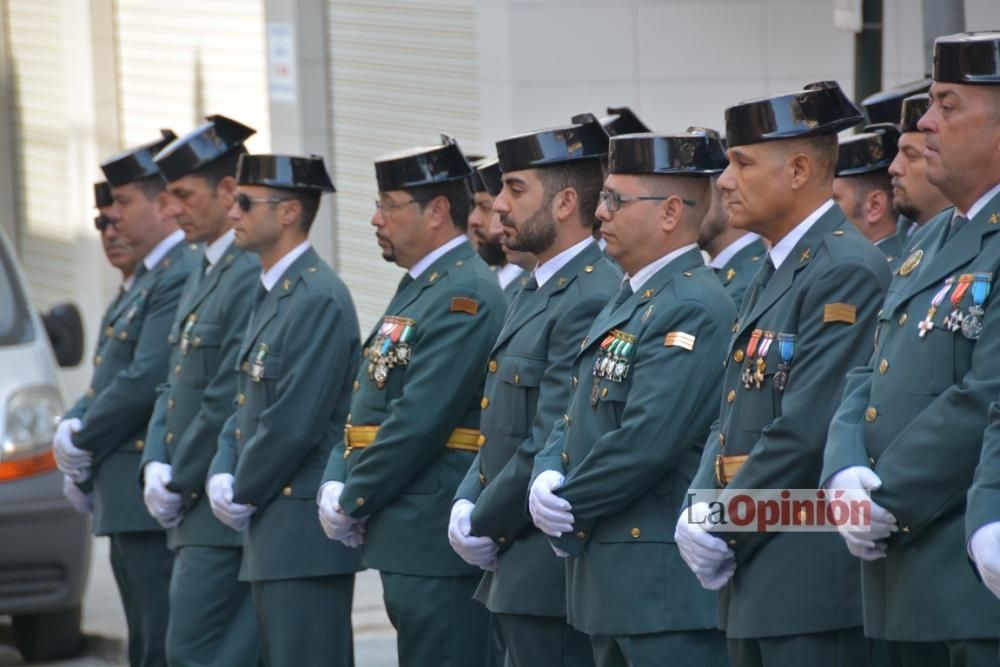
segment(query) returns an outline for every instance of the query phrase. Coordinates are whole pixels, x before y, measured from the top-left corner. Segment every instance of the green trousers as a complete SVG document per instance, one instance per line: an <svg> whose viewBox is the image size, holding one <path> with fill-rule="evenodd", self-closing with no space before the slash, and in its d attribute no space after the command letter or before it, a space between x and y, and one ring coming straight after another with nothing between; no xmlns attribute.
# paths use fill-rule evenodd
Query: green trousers
<svg viewBox="0 0 1000 667"><path fill-rule="evenodd" d="M240 665L251 667L259 663L259 633L249 584L238 580L242 554L242 548L203 546L184 546L177 549L170 584L170 618L166 638L166 653L170 667L208 667L216 665Z"/></svg>
<svg viewBox="0 0 1000 667"><path fill-rule="evenodd" d="M481 577L425 577L381 572L387 615L397 632L398 667L477 667L487 665L490 641L488 612L480 603L472 599Z"/></svg>
<svg viewBox="0 0 1000 667"><path fill-rule="evenodd" d="M506 614L495 614L506 650L508 667L533 667L543 665L547 667L590 667L594 666L593 653L590 638L567 624L564 618Z"/></svg>
<svg viewBox="0 0 1000 667"><path fill-rule="evenodd" d="M592 635L593 656L596 667L662 667L668 665L672 667L728 667L725 633L715 630L692 630L686 631L654 633L638 635ZM787 667L791 667L793 663L788 663ZM809 663L801 663L803 667Z"/></svg>
<svg viewBox="0 0 1000 667"><path fill-rule="evenodd" d="M730 657L733 667L786 667L792 665L806 665L810 667L867 667L869 663L869 646L860 626L836 631L798 635L751 639L732 639L728 641Z"/></svg>
<svg viewBox="0 0 1000 667"><path fill-rule="evenodd" d="M270 667L353 667L354 662L351 617L355 574L310 578L251 582L251 588L260 631L261 651L264 663Z"/></svg>
<svg viewBox="0 0 1000 667"><path fill-rule="evenodd" d="M169 586L174 555L166 546L166 534L160 530L129 533L115 533L110 535L110 561L124 609L127 626L129 663L132 667L165 667L167 663L165 652L165 638L169 615Z"/></svg>

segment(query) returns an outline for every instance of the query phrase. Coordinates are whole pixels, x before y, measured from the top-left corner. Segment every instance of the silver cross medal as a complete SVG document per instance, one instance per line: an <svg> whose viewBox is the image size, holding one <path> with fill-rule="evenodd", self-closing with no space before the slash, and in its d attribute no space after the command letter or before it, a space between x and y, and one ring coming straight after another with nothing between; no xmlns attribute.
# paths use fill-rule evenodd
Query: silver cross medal
<svg viewBox="0 0 1000 667"><path fill-rule="evenodd" d="M935 325L932 320L933 317L936 312L936 307L932 306L925 319L918 324L919 331L918 336L923 339L929 331L933 329Z"/></svg>

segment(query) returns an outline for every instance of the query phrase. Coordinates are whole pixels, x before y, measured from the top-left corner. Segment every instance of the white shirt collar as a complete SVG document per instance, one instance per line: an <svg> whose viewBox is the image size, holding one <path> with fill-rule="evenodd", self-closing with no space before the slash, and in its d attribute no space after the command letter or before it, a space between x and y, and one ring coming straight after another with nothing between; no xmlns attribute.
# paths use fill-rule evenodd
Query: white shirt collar
<svg viewBox="0 0 1000 667"><path fill-rule="evenodd" d="M159 263L173 248L184 240L184 234L182 230L178 229L159 242L142 261L145 266L147 271L153 270Z"/></svg>
<svg viewBox="0 0 1000 667"><path fill-rule="evenodd" d="M722 268L741 250L750 245L759 239L758 235L751 232L740 237L720 252L710 261L708 265L713 268Z"/></svg>
<svg viewBox="0 0 1000 667"><path fill-rule="evenodd" d="M270 292L274 286L291 265L303 254L311 248L311 242L307 239L286 254L268 270L261 273L261 282L267 291Z"/></svg>
<svg viewBox="0 0 1000 667"><path fill-rule="evenodd" d="M646 282L662 268L681 255L693 249L697 249L697 244L693 243L676 249L640 269L635 275L627 278L633 292L637 292Z"/></svg>
<svg viewBox="0 0 1000 667"><path fill-rule="evenodd" d="M544 263L537 266L534 271L534 276L540 288L553 276L576 256L594 242L593 237L588 237L573 246L563 251Z"/></svg>
<svg viewBox="0 0 1000 667"><path fill-rule="evenodd" d="M971 222L982 210L988 204L990 200L1000 194L1000 183L998 183L974 203L970 208L966 216ZM956 214L958 214L957 207L956 209Z"/></svg>
<svg viewBox="0 0 1000 667"><path fill-rule="evenodd" d="M457 247L466 241L467 237L460 234L432 251L425 256L410 268L408 272L412 278L417 279L424 272L438 259L453 249Z"/></svg>
<svg viewBox="0 0 1000 667"><path fill-rule="evenodd" d="M234 240L235 236L235 230L231 229L207 246L205 250L205 256L209 263L206 273L211 272L212 268L217 264Z"/></svg>
<svg viewBox="0 0 1000 667"><path fill-rule="evenodd" d="M771 248L769 255L776 271L794 248L798 242L821 217L834 206L833 200L829 199L795 227L783 238Z"/></svg>
<svg viewBox="0 0 1000 667"><path fill-rule="evenodd" d="M132 274L122 281L120 288L122 292L126 292L130 290L134 284L136 277L134 271Z"/></svg>
<svg viewBox="0 0 1000 667"><path fill-rule="evenodd" d="M598 238L596 242L603 253L606 249L607 245L607 240L602 237Z"/></svg>
<svg viewBox="0 0 1000 667"><path fill-rule="evenodd" d="M507 263L496 271L498 282L503 290L518 277L523 271L521 267L512 263Z"/></svg>

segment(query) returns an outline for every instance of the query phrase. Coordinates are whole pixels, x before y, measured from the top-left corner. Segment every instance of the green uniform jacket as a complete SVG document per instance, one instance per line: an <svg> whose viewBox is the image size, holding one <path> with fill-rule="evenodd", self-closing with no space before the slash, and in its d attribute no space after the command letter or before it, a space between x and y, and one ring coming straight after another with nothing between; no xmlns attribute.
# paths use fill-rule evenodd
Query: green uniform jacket
<svg viewBox="0 0 1000 667"><path fill-rule="evenodd" d="M763 240L759 238L740 250L721 268L715 271L738 310L740 306L747 287L759 269L767 253L767 249Z"/></svg>
<svg viewBox="0 0 1000 667"><path fill-rule="evenodd" d="M201 252L182 242L174 246L153 269L147 271L141 263L133 287L123 295L107 319L103 343L95 360L96 367L87 396L89 400L78 414L84 426L72 438L76 446L94 453L91 483L94 489L94 532L99 535L163 529L146 511L140 488L136 483L147 425L156 399L156 388L166 375L171 348L165 344L186 278L200 261Z"/></svg>
<svg viewBox="0 0 1000 667"><path fill-rule="evenodd" d="M531 274L527 271L523 271L503 289L503 293L508 304L509 304L513 301L514 297L518 292L527 282Z"/></svg>
<svg viewBox="0 0 1000 667"><path fill-rule="evenodd" d="M239 371L237 408L224 425L208 475L227 472L234 475L234 502L256 506L245 538L240 580L255 581L316 577L355 572L360 568L357 552L326 538L317 518L316 499L325 463L336 441L342 437L353 377L359 358L359 327L354 305L345 284L311 247L293 262L268 294L258 303L235 359Z"/></svg>
<svg viewBox="0 0 1000 667"><path fill-rule="evenodd" d="M889 539L886 558L862 565L866 634L879 638L908 641L933 641L996 637L1000 621L1000 602L978 582L967 561L964 524L967 493L979 458L990 405L1000 393L1000 308L994 295L985 300L984 335L977 341L945 326L952 309L949 291L932 317L934 327L920 338L920 325L948 277L991 271L994 281L1000 274L1000 195L941 247L953 212L947 211L934 218L914 253L924 252L920 262L911 272L905 259L885 298L872 363L851 373L844 399L831 426L823 479L850 465L871 466L884 483L871 497L897 517L901 530ZM973 304L970 288L958 303L964 315Z"/></svg>
<svg viewBox="0 0 1000 667"><path fill-rule="evenodd" d="M819 483L827 430L842 392L847 371L867 361L879 309L891 276L883 255L846 220L838 206L833 206L806 232L755 299L762 271L748 289L727 354L719 423L714 427L692 489L716 488L715 464L717 454L749 456L727 486L738 489L812 489ZM735 577L720 595L721 623L730 638L753 638L816 633L862 625L860 585L857 562L836 532L722 532L738 558ZM786 388L780 392L773 382L781 360L781 347L775 339L767 348L762 386L746 388L741 378L744 367L756 365L746 352L754 330L796 335Z"/></svg>
<svg viewBox="0 0 1000 667"><path fill-rule="evenodd" d="M551 542L571 555L566 561L568 622L587 634L624 635L717 628L717 595L704 590L682 560L674 540L674 528L716 411L714 402L722 374L721 361L736 311L712 270L705 266L699 250L692 249L671 260L623 303L610 302L592 324L579 347L575 362L578 385L565 416L556 426L544 451L536 459L535 474L551 468L565 473L565 484L556 492L572 504L575 530ZM622 355L630 367L620 379L598 374L596 363L613 332L632 337L632 349Z"/></svg>
<svg viewBox="0 0 1000 667"><path fill-rule="evenodd" d="M162 387L147 432L142 465L154 461L172 464L172 480L169 489L183 496L184 518L179 526L168 530L168 543L173 548L190 545L235 547L242 545L242 536L224 525L214 517L204 491L208 468L215 453L220 431L233 410L237 389L236 357L244 336L261 268L257 256L231 246L204 278L200 268L192 272L188 280L168 339L173 351L166 382Z"/></svg>
<svg viewBox="0 0 1000 667"><path fill-rule="evenodd" d="M594 242L573 258L539 289L523 289L508 312L504 326L490 354L490 371L486 377L480 429L486 440L457 494L477 504L471 516L472 534L490 537L502 547L495 573L486 573L477 596L492 612L564 617L566 612L564 564L554 556L544 535L534 528L525 504L535 455L543 449L554 422L565 413L571 394L571 378L580 342L596 316L618 289L618 275Z"/></svg>
<svg viewBox="0 0 1000 667"><path fill-rule="evenodd" d="M365 353L350 404L352 425L379 426L376 440L366 448L347 452L343 439L330 457L324 479L346 482L339 505L354 518L369 517L363 553L363 565L388 572L422 576L471 576L482 571L463 562L450 547L446 536L453 494L474 460L474 452L444 447L455 428L478 429L488 353L499 332L506 310L506 302L494 275L466 241L439 258L418 277L395 294L384 315L411 321L411 331L404 340L410 350L408 364L391 368L382 388L371 375L372 349L385 320L377 325L365 343Z"/></svg>
<svg viewBox="0 0 1000 667"><path fill-rule="evenodd" d="M901 256L903 252L903 244L898 235L892 235L879 241L875 245L885 256L886 260L889 264L890 270L894 272L902 260Z"/></svg>
<svg viewBox="0 0 1000 667"><path fill-rule="evenodd" d="M101 352L108 339L114 330L113 323L119 307L128 292L119 290L116 296L107 307L102 316L97 341L95 345L95 355L93 359L93 364L95 371L102 361ZM63 415L62 419L76 418L81 419L90 403L92 392L88 391L77 399L67 412Z"/></svg>

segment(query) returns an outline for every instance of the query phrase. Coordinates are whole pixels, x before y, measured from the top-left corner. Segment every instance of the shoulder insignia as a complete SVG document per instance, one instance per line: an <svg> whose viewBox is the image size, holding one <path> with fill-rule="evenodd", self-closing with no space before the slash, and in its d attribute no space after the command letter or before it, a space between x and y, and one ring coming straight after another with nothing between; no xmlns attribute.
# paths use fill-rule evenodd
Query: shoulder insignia
<svg viewBox="0 0 1000 667"><path fill-rule="evenodd" d="M314 266L310 266L307 271L310 273L314 273L317 272L317 268Z"/></svg>
<svg viewBox="0 0 1000 667"><path fill-rule="evenodd" d="M439 275L437 272L433 272L429 277L428 279L430 283L434 283L439 277Z"/></svg>
<svg viewBox="0 0 1000 667"><path fill-rule="evenodd" d="M726 272L726 280L727 282L732 281L736 274L736 273L735 269L731 268Z"/></svg>
<svg viewBox="0 0 1000 667"><path fill-rule="evenodd" d="M656 290L652 288L648 289L646 289L643 293L642 298L646 299L650 298L654 295Z"/></svg>
<svg viewBox="0 0 1000 667"><path fill-rule="evenodd" d="M291 285L290 281L286 278L283 282L283 288L286 292L290 289Z"/></svg>
<svg viewBox="0 0 1000 667"><path fill-rule="evenodd" d="M856 321L856 306L845 303L832 303L824 305L823 318L824 323L843 322L843 323L852 324Z"/></svg>
<svg viewBox="0 0 1000 667"><path fill-rule="evenodd" d="M1000 217L997 213L993 213L990 218L989 220L989 224L994 225L1000 223Z"/></svg>
<svg viewBox="0 0 1000 667"><path fill-rule="evenodd" d="M807 248L801 253L800 258L800 262L804 262L810 259L810 250L811 249Z"/></svg>
<svg viewBox="0 0 1000 667"><path fill-rule="evenodd" d="M170 267L172 263L172 259L168 257L162 260L161 266L165 269Z"/></svg>
<svg viewBox="0 0 1000 667"><path fill-rule="evenodd" d="M760 256L752 256L751 259L751 261L756 262L760 261Z"/></svg>
<svg viewBox="0 0 1000 667"><path fill-rule="evenodd" d="M916 248L911 254L897 270L897 274L903 276L909 275L919 264L923 257L924 253L922 249Z"/></svg>
<svg viewBox="0 0 1000 667"><path fill-rule="evenodd" d="M457 260L455 264L456 266L460 267L464 265L464 260Z"/></svg>
<svg viewBox="0 0 1000 667"><path fill-rule="evenodd" d="M561 287L565 285L568 281L568 279L564 277L560 276L557 281L556 285L557 287Z"/></svg>
<svg viewBox="0 0 1000 667"><path fill-rule="evenodd" d="M693 350L696 341L696 337L688 333L677 331L666 333L664 341L664 347L678 347L689 351Z"/></svg>
<svg viewBox="0 0 1000 667"><path fill-rule="evenodd" d="M454 297L451 301L450 312L463 312L473 316L478 313L479 302L474 299L466 297Z"/></svg>
<svg viewBox="0 0 1000 667"><path fill-rule="evenodd" d="M832 233L832 234L837 237L841 237L844 235L844 231L842 230L837 230Z"/></svg>
<svg viewBox="0 0 1000 667"><path fill-rule="evenodd" d="M227 255L226 258L226 262L227 264L231 264L234 260L236 258L232 255Z"/></svg>

